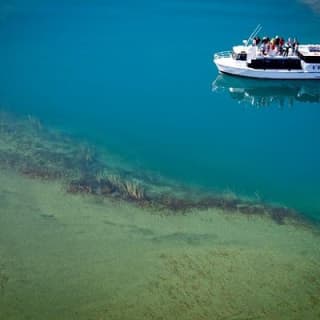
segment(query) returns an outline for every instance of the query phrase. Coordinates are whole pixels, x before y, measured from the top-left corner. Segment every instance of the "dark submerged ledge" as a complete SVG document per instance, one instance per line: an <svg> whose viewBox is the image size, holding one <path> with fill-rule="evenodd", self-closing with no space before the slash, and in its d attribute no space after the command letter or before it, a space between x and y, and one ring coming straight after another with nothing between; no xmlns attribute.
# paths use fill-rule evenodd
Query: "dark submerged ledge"
<svg viewBox="0 0 320 320"><path fill-rule="evenodd" d="M237 213L249 216L268 216L278 224L284 224L287 218L300 223L306 222L306 219L300 214L294 210L286 207L269 205L261 202L256 202L244 200L237 198L228 198L221 195L213 195L202 197L192 198L192 195L187 193L183 196L177 196L167 193L149 193L140 184L118 177L115 179L104 179L98 180L93 177L84 177L80 179L71 181L66 192L77 194L89 194L117 199L134 203L141 207L153 208L160 210L168 210L174 214L185 214L195 209L206 210L213 208L220 209L231 214Z"/></svg>
<svg viewBox="0 0 320 320"><path fill-rule="evenodd" d="M65 183L67 192L73 194L85 194L130 202L144 208L150 208L175 214L185 214L195 209L204 210L212 208L221 209L226 213L235 214L241 214L249 216L267 216L278 224L283 224L289 221L308 226L315 223L293 209L282 206L276 206L257 201L251 201L236 197L231 197L221 194L201 194L198 190L187 189L182 186L167 183L156 177L146 173L137 172L108 164L105 156L87 144L55 131L46 130L38 120L30 116L24 119L18 118L9 113L0 111L0 167L6 169L10 168L30 178L48 180L61 180ZM161 191L163 186L167 191Z"/></svg>

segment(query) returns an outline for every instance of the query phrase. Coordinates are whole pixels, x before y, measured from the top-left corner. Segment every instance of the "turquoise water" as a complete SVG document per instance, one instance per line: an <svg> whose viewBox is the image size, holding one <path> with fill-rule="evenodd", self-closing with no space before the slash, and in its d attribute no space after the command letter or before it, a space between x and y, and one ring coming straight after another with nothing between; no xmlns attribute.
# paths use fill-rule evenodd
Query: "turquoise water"
<svg viewBox="0 0 320 320"><path fill-rule="evenodd" d="M104 146L141 168L149 170L185 183L216 190L230 190L247 196L258 196L263 200L284 204L316 217L320 217L320 100L319 83L301 82L269 82L236 80L226 77L217 79L217 71L212 62L212 53L227 50L247 37L258 23L264 25L264 34L297 37L301 43L320 43L318 31L320 23L319 5L315 2L314 7L302 1L260 1L258 7L255 1L230 1L223 3L214 1L75 1L3 1L0 7L0 103L2 107L19 114L31 114L39 118L44 124L60 128L92 143ZM242 89L235 93L230 88Z"/></svg>

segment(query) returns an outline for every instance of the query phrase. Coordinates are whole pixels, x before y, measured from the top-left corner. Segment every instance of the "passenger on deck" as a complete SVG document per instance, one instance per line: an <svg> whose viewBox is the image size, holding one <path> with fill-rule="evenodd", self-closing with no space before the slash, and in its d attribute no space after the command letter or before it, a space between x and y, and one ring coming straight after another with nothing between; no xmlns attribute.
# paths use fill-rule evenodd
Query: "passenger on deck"
<svg viewBox="0 0 320 320"><path fill-rule="evenodd" d="M284 54L284 47L285 41L283 37L282 36L279 40L279 54L282 55Z"/></svg>
<svg viewBox="0 0 320 320"><path fill-rule="evenodd" d="M261 49L261 53L264 55L268 55L270 50L270 38L268 37L263 37L262 42Z"/></svg>
<svg viewBox="0 0 320 320"><path fill-rule="evenodd" d="M292 44L292 49L294 55L296 52L297 52L299 44L296 38L295 37Z"/></svg>
<svg viewBox="0 0 320 320"><path fill-rule="evenodd" d="M263 37L261 43L260 50L262 55L265 55L266 47L266 37Z"/></svg>
<svg viewBox="0 0 320 320"><path fill-rule="evenodd" d="M289 52L292 47L291 38L288 38L288 41L285 43L284 48L284 56L288 56L289 54Z"/></svg>
<svg viewBox="0 0 320 320"><path fill-rule="evenodd" d="M261 40L259 37L255 37L252 42L255 47L256 45L259 49L259 55L268 55L273 56L277 55L288 56L295 55L298 49L299 44L296 38L295 37L292 41L290 36L286 42L283 37L279 37L277 34L274 38L270 39L271 38L264 36Z"/></svg>
<svg viewBox="0 0 320 320"><path fill-rule="evenodd" d="M261 40L257 35L255 38L254 36L254 42L257 47L260 43L261 41Z"/></svg>

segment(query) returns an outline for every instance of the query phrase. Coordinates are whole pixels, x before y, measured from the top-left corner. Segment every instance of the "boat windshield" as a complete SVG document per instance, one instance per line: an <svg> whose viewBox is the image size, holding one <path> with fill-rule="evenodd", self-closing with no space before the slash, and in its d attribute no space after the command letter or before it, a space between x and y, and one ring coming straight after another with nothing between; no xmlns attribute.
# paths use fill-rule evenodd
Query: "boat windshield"
<svg viewBox="0 0 320 320"><path fill-rule="evenodd" d="M247 56L246 52L243 52L237 53L234 51L233 50L232 55L233 59L238 60L245 61L247 60Z"/></svg>

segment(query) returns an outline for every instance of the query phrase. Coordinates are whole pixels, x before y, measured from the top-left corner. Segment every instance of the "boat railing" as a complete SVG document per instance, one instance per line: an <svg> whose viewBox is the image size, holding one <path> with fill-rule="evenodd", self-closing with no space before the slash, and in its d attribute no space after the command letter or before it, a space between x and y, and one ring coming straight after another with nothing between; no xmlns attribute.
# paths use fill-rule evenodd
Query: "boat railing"
<svg viewBox="0 0 320 320"><path fill-rule="evenodd" d="M232 56L232 51L220 51L222 52L218 52L214 54L214 59L228 58Z"/></svg>

